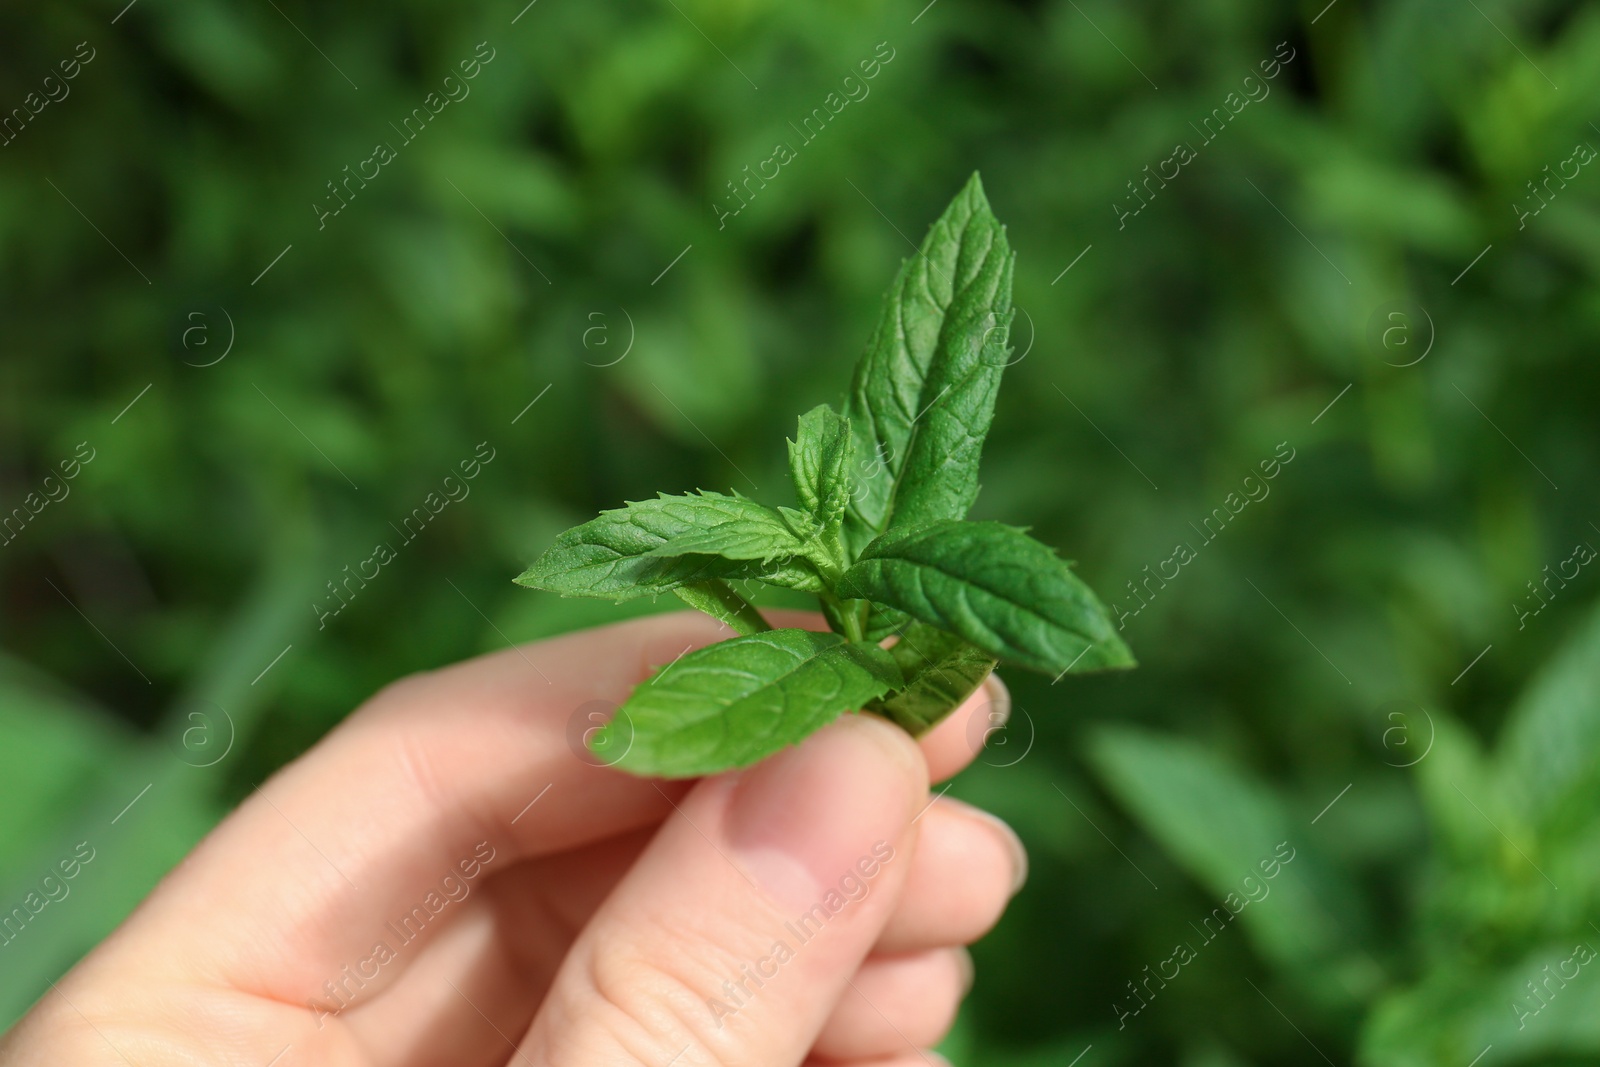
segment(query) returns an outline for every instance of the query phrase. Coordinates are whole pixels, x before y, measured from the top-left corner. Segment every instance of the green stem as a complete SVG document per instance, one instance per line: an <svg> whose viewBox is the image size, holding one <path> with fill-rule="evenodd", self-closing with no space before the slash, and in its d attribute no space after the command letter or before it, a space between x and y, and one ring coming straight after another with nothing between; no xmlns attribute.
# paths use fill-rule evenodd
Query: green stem
<svg viewBox="0 0 1600 1067"><path fill-rule="evenodd" d="M871 606L870 602L864 600L857 602L857 607L853 613L852 624L861 636L857 639L864 640L870 618Z"/></svg>
<svg viewBox="0 0 1600 1067"><path fill-rule="evenodd" d="M843 629L843 635L849 641L858 642L864 639L861 614L856 610L845 607L843 602L830 590L825 590L818 594L833 610Z"/></svg>
<svg viewBox="0 0 1600 1067"><path fill-rule="evenodd" d="M741 635L745 636L773 629L754 606L723 580L715 579L706 582L680 586L674 590L677 596L690 606L702 611L728 625Z"/></svg>

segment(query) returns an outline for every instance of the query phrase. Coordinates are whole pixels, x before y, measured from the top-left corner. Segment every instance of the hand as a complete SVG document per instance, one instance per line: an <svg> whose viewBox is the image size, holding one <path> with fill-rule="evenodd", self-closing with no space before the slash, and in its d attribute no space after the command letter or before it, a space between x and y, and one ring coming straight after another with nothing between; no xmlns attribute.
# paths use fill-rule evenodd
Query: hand
<svg viewBox="0 0 1600 1067"><path fill-rule="evenodd" d="M1015 835L996 819L945 797L928 802L928 779L950 776L973 758L964 727L976 702L1007 699L995 681L919 744L873 715L851 715L756 767L691 783L641 780L579 758L566 739L573 711L591 700L620 701L655 666L727 634L706 617L672 614L571 635L408 678L382 691L310 752L272 778L210 834L113 935L57 983L0 1045L5 1065L305 1067L460 1065L687 1067L836 1063L899 1067L939 1061L918 1051L942 1038L971 979L964 946L990 928L1024 876L1025 859ZM817 625L811 615L786 617L787 625Z"/></svg>

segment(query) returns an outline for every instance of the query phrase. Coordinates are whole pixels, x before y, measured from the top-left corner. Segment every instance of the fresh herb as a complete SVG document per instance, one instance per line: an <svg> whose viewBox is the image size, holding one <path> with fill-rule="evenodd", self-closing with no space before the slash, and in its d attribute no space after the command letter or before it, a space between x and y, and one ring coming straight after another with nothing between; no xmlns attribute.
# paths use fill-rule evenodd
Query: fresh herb
<svg viewBox="0 0 1600 1067"><path fill-rule="evenodd" d="M788 457L800 508L770 508L740 496L705 492L630 503L566 532L516 581L561 595L626 599L669 592L723 622L740 635L684 655L637 687L621 710L634 737L619 766L644 776L689 777L747 765L807 736L842 713L866 708L918 735L940 721L978 687L997 661L1058 674L1134 665L1104 606L1053 550L1014 526L965 520L978 492L978 464L1008 353L1014 255L975 174L931 229L917 256L902 263L840 414L824 404L802 415ZM771 628L734 584L763 583L816 594L833 634ZM612 725L593 736L597 750L610 746Z"/></svg>

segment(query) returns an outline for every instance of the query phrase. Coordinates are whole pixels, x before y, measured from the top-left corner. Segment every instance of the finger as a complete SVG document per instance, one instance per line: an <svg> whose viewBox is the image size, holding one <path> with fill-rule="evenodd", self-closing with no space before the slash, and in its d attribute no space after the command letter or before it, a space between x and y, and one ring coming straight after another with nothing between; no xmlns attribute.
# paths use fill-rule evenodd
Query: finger
<svg viewBox="0 0 1600 1067"><path fill-rule="evenodd" d="M449 1063L461 1066L503 1064L515 1047L504 1035L520 1036L528 1026L574 936L648 844L654 828L621 835L555 856L527 861L491 877L471 901L380 997L353 997L337 1019L347 1025L372 1063Z"/></svg>
<svg viewBox="0 0 1600 1067"><path fill-rule="evenodd" d="M950 1062L942 1055L931 1049L923 1049L901 1056L896 1056L888 1059L854 1060L846 1062L817 1058L807 1059L802 1067L951 1067Z"/></svg>
<svg viewBox="0 0 1600 1067"><path fill-rule="evenodd" d="M929 767L931 781L940 782L953 776L973 761L991 735L1005 726L1012 706L1009 691L997 674L991 672L977 690L936 726L918 739ZM792 612L786 624L816 631L826 631L828 627L824 615L812 612Z"/></svg>
<svg viewBox="0 0 1600 1067"><path fill-rule="evenodd" d="M519 865L492 878L483 899L494 908L493 932L479 939L448 935L451 947L431 946L384 997L343 1016L376 1060L411 1048L422 1062L453 1056L456 1063L476 1063L506 1051L503 1034L518 1034L526 1027L534 1006L543 999L568 942L552 943L552 935L580 929L648 842L648 831L636 831L572 852ZM1026 855L1012 830L994 816L949 797L937 799L915 819L919 834L898 903L872 954L894 955L975 942L991 928L1026 876ZM448 981L452 987L445 1003L453 1012L439 1018L428 1007Z"/></svg>
<svg viewBox="0 0 1600 1067"><path fill-rule="evenodd" d="M901 730L870 715L850 715L748 771L701 781L685 799L573 946L523 1045L533 1063L678 1064L682 1067L754 1063L799 1064L894 909L916 834L911 821L926 801L926 766L917 748Z"/></svg>
<svg viewBox="0 0 1600 1067"><path fill-rule="evenodd" d="M487 891L466 901L462 910L450 916L428 942L417 947L409 965L377 996L341 977L320 999L329 1010L315 1011L317 1041L295 1038L294 1045L308 1054L331 1057L328 1043L334 1035L360 1050L360 1061L367 1064L410 1065L448 1063L458 1067L491 1067L505 1064L513 1049L501 1034L519 1034L531 1019L537 1001L530 995L528 977L521 971L496 902Z"/></svg>
<svg viewBox="0 0 1600 1067"><path fill-rule="evenodd" d="M950 778L970 764L983 749L985 742L992 733L1003 728L1009 717L1012 705L1009 691L997 674L991 672L983 684L943 720L919 739L929 765L931 781L938 782Z"/></svg>
<svg viewBox="0 0 1600 1067"><path fill-rule="evenodd" d="M687 786L636 779L582 757L581 734L569 745L569 723L594 701L620 702L655 666L728 633L702 614L676 613L596 629L498 653L405 680L381 693L313 750L267 782L201 844L141 911L129 933L134 953L179 947L243 990L295 1003L330 1006L324 987L351 969L364 998L381 990L408 966L439 925L491 875L522 859L559 851L660 821ZM270 877L263 877L262 857L271 857Z"/></svg>
<svg viewBox="0 0 1600 1067"><path fill-rule="evenodd" d="M491 878L483 898L468 903L494 907L493 933L477 939L447 934L451 948L430 945L386 996L343 1016L376 1060L405 1049L430 1050L420 1061L453 1056L458 1063L488 1062L482 1057L507 1051L501 1033L517 1035L526 1027L534 1006L543 999L568 942L551 943L553 934L579 930L647 844L649 831L638 831L557 856L524 863ZM949 797L942 797L915 818L919 833L899 902L872 951L874 955L894 955L975 942L989 930L1026 876L1026 856L1013 831L996 817ZM442 989L451 989L444 1003L453 1013L438 1018L428 1007ZM462 1030L478 1039L468 1042Z"/></svg>
<svg viewBox="0 0 1600 1067"><path fill-rule="evenodd" d="M972 963L964 948L943 948L910 955L871 958L863 965L819 1035L812 1052L823 1058L851 1060L914 1054L921 1048L939 1043L954 1021L959 1004L971 985Z"/></svg>
<svg viewBox="0 0 1600 1067"><path fill-rule="evenodd" d="M1016 832L996 817L948 796L936 799L918 818L919 837L898 905L873 952L880 954L893 954L975 942L990 930L1027 877L1027 855Z"/></svg>

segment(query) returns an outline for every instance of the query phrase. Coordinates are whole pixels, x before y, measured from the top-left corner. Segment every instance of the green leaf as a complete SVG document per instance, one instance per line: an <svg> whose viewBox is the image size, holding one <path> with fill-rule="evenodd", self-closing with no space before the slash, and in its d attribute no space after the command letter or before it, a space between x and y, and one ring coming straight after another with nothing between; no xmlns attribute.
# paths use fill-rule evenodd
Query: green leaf
<svg viewBox="0 0 1600 1067"><path fill-rule="evenodd" d="M1428 820L1436 858L1443 860L1463 860L1484 868L1506 848L1501 829L1525 843L1520 847L1533 847L1531 830L1509 804L1492 770L1492 764L1471 730L1440 709L1426 713L1427 736L1418 742L1427 744L1427 755L1413 766L1423 812ZM1538 878L1531 869L1527 875Z"/></svg>
<svg viewBox="0 0 1600 1067"><path fill-rule="evenodd" d="M814 593L823 592L824 584L816 568L804 558L795 557L787 560L776 560L734 576L740 579L756 580L778 587Z"/></svg>
<svg viewBox="0 0 1600 1067"><path fill-rule="evenodd" d="M753 763L808 736L844 712L859 709L903 682L893 657L875 644L847 642L836 634L782 629L732 639L702 648L670 664L636 689L611 723L593 736L596 751L627 750L616 765L635 774L665 777L693 777Z"/></svg>
<svg viewBox="0 0 1600 1067"><path fill-rule="evenodd" d="M1348 954L1359 945L1366 921L1352 909L1357 892L1317 850L1314 836L1290 812L1277 792L1234 763L1192 740L1114 727L1091 735L1088 759L1106 785L1151 836L1215 898L1214 922L1198 930L1178 929L1179 936L1201 952L1207 940L1223 935L1236 914L1258 949L1273 963L1292 970L1297 981L1322 997L1348 1001L1351 994L1344 984L1359 985L1376 978L1376 971Z"/></svg>
<svg viewBox="0 0 1600 1067"><path fill-rule="evenodd" d="M845 410L854 434L860 464L847 520L848 541L856 549L893 526L930 520L963 518L977 495L979 459L1008 353L1014 255L987 202L976 173L930 230L917 256L904 262L884 301L877 326L855 371Z"/></svg>
<svg viewBox="0 0 1600 1067"><path fill-rule="evenodd" d="M772 629L756 609L725 582L719 579L706 582L679 586L673 590L675 595L690 607L700 610L728 626L738 634L747 635Z"/></svg>
<svg viewBox="0 0 1600 1067"><path fill-rule="evenodd" d="M901 633L915 621L905 613L880 604L872 605L864 635L867 640L880 641L891 635Z"/></svg>
<svg viewBox="0 0 1600 1067"><path fill-rule="evenodd" d="M1066 671L1133 666L1133 657L1116 632L1104 607L1089 589L1052 550L1016 528L992 522L937 521L893 530L872 542L837 585L839 596L866 599L903 611L929 625L957 635L999 659L1054 674Z"/></svg>
<svg viewBox="0 0 1600 1067"><path fill-rule="evenodd" d="M12 872L29 849L60 843L51 839L61 812L73 805L85 782L94 779L96 768L112 761L136 740L115 717L92 704L25 662L0 651L0 804L9 816L0 822L0 870Z"/></svg>
<svg viewBox="0 0 1600 1067"><path fill-rule="evenodd" d="M764 514L754 513L708 527L688 530L651 549L649 555L661 557L697 554L718 556L732 560L758 560L764 562L790 558L805 550L805 544L777 513L763 508Z"/></svg>
<svg viewBox="0 0 1600 1067"><path fill-rule="evenodd" d="M1567 937L1544 939L1527 949L1517 946L1520 957L1483 963L1454 960L1426 969L1417 985L1388 994L1367 1017L1360 1040L1359 1062L1378 1067L1426 1067L1446 1063L1471 1064L1475 1067L1508 1067L1512 1065L1593 1063L1600 1054L1600 984L1592 980L1599 940L1587 923L1576 923Z"/></svg>
<svg viewBox="0 0 1600 1067"><path fill-rule="evenodd" d="M880 700L877 707L914 736L924 733L967 699L983 682L995 665L995 659L986 652L956 636L920 623L914 623L903 632L891 651L906 680L905 687Z"/></svg>
<svg viewBox="0 0 1600 1067"><path fill-rule="evenodd" d="M849 462L851 450L850 423L826 405L820 405L800 417L796 438L787 443L791 474L799 500L826 537L837 537L850 496Z"/></svg>
<svg viewBox="0 0 1600 1067"><path fill-rule="evenodd" d="M549 549L515 580L520 584L569 596L609 597L620 601L670 591L681 585L723 578L757 577L764 570L783 572L772 564L782 557L781 540L798 549L799 541L773 510L741 497L705 492L629 503L563 533ZM671 555L656 552L671 541L677 544Z"/></svg>
<svg viewBox="0 0 1600 1067"><path fill-rule="evenodd" d="M1497 761L1503 791L1521 799L1529 817L1537 821L1549 815L1564 796L1595 773L1595 752L1600 749L1600 610L1596 610L1540 671L1511 710L1499 746Z"/></svg>

